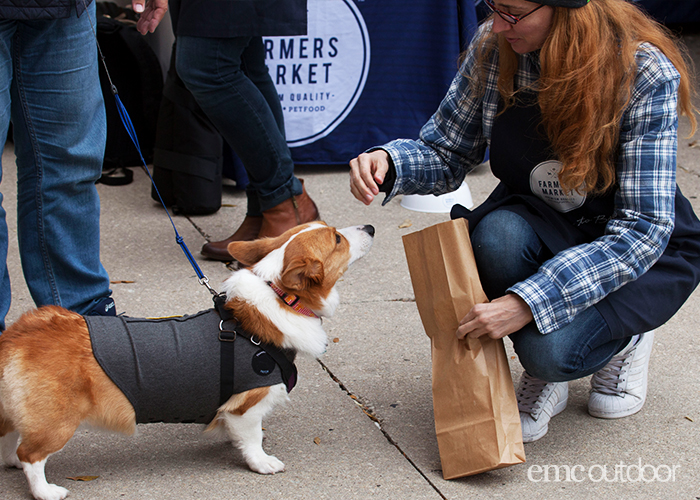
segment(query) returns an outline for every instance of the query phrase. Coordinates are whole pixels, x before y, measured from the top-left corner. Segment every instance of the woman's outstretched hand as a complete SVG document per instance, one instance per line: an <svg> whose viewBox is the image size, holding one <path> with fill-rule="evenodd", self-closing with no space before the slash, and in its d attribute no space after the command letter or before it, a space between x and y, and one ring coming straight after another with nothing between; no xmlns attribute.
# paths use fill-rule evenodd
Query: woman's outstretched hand
<svg viewBox="0 0 700 500"><path fill-rule="evenodd" d="M366 205L370 205L379 191L378 185L382 185L389 167L389 156L387 152L383 150L376 150L369 153L363 153L349 162L350 168L350 188L352 193L355 197Z"/></svg>

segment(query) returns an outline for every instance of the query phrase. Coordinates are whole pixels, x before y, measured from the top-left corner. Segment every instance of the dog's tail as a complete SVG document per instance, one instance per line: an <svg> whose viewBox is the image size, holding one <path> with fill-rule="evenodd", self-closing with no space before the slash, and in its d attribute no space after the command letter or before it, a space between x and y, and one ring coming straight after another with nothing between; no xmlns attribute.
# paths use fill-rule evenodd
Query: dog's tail
<svg viewBox="0 0 700 500"><path fill-rule="evenodd" d="M223 413L220 409L217 413L213 420L208 424L204 431L207 435L213 438L218 439L223 439L227 437L227 434L225 426L225 422L223 417Z"/></svg>

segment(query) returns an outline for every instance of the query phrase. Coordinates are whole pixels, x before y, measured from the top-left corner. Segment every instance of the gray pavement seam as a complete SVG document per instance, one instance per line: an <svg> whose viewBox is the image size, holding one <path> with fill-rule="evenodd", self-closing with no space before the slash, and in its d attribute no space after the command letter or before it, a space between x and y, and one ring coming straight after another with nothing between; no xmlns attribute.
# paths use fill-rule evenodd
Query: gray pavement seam
<svg viewBox="0 0 700 500"><path fill-rule="evenodd" d="M197 225L191 217L185 215L184 217L193 227L207 242L211 242L211 237L200 227Z"/></svg>
<svg viewBox="0 0 700 500"><path fill-rule="evenodd" d="M437 486L419 467L407 454L383 427L381 420L376 414L371 405L365 402L359 397L351 392L341 380L333 374L333 373L321 360L317 360L321 367L338 386L344 392L351 398L356 405L360 407L364 414L373 421L388 442L397 449L397 450L434 490L442 499L447 500L447 498L440 490Z"/></svg>

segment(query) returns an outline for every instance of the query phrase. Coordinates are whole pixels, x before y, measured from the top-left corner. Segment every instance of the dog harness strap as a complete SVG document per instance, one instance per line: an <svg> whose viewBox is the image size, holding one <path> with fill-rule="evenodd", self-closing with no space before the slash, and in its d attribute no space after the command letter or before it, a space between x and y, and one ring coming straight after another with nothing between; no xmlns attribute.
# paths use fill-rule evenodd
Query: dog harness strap
<svg viewBox="0 0 700 500"><path fill-rule="evenodd" d="M283 350L273 345L253 340L254 336L242 328L230 310L225 307L226 299L225 294L219 294L214 297L215 308L221 318L219 327L220 353L220 404L224 404L237 389L234 374L235 342L239 336L258 348L270 357L280 369L282 380L285 384L288 393L297 383L297 370L295 365L287 356Z"/></svg>
<svg viewBox="0 0 700 500"><path fill-rule="evenodd" d="M215 308L221 319L219 326L220 362L220 405L224 404L231 396L234 392L234 372L233 365L235 357L235 344L237 324L231 311L225 308L226 299L225 294L221 293L213 297ZM229 323L233 321L233 326Z"/></svg>

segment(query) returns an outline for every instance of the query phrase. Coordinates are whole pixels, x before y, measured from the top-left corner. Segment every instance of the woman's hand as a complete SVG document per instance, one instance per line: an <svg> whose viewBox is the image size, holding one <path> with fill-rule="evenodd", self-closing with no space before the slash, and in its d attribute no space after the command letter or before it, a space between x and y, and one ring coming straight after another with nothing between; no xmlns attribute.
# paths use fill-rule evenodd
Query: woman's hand
<svg viewBox="0 0 700 500"><path fill-rule="evenodd" d="M471 338L477 338L483 335L487 335L491 338L496 339L502 338L519 330L533 320L532 312L526 302L516 294L507 294L488 303L477 304L471 310L461 321L456 333L457 337L461 339L467 336Z"/></svg>
<svg viewBox="0 0 700 500"><path fill-rule="evenodd" d="M377 150L369 153L364 153L349 162L350 168L350 186L352 194L359 200L366 205L370 205L379 191L378 185L381 185L389 168L389 156L387 152L383 150Z"/></svg>

